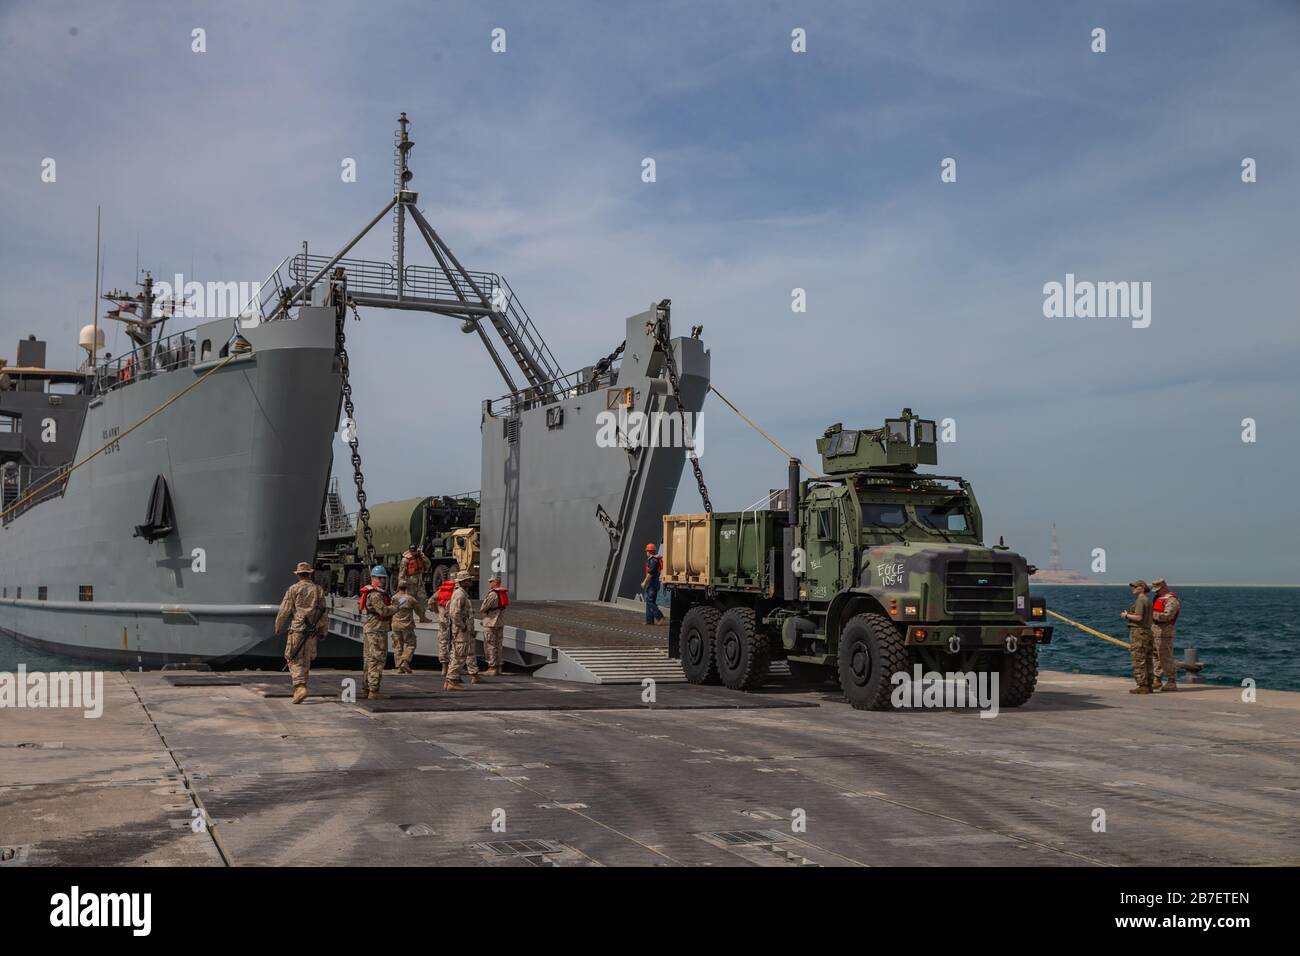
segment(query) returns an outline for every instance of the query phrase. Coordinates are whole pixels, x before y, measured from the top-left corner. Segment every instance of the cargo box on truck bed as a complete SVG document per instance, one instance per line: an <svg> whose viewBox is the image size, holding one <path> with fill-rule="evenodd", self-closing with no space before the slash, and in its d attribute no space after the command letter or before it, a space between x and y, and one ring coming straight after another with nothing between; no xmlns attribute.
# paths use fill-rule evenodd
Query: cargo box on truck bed
<svg viewBox="0 0 1300 956"><path fill-rule="evenodd" d="M667 515L663 520L664 562L661 581L675 586L726 588L730 590L768 591L779 581L780 565L777 551L786 515L768 510Z"/></svg>

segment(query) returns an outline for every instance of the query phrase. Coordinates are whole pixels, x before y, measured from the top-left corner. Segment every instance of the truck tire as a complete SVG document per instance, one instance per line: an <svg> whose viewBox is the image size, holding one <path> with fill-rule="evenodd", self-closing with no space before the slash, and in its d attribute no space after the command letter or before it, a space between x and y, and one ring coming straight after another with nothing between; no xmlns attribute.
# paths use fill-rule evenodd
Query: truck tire
<svg viewBox="0 0 1300 956"><path fill-rule="evenodd" d="M443 564L439 564L433 569L432 576L432 590L436 591L449 576L449 569L447 565Z"/></svg>
<svg viewBox="0 0 1300 956"><path fill-rule="evenodd" d="M892 674L908 669L909 657L904 638L889 618L877 613L857 614L847 622L839 637L838 674L841 687L850 706L860 710L886 710L891 708Z"/></svg>
<svg viewBox="0 0 1300 956"><path fill-rule="evenodd" d="M769 673L771 650L768 635L755 630L755 613L751 608L735 607L726 611L718 622L715 644L716 669L723 685L732 689L755 690L763 684Z"/></svg>
<svg viewBox="0 0 1300 956"><path fill-rule="evenodd" d="M680 661L683 672L689 682L696 684L718 684L719 680L715 657L715 639L721 613L714 607L707 605L696 605L688 610L682 619L680 631Z"/></svg>
<svg viewBox="0 0 1300 956"><path fill-rule="evenodd" d="M1018 707L1029 701L1035 690L1038 673L1038 662L1037 645L1031 642L1026 642L1021 644L1015 653L1002 655L999 683L999 706L1010 708Z"/></svg>
<svg viewBox="0 0 1300 956"><path fill-rule="evenodd" d="M361 578L360 571L356 569L352 569L347 572L344 585L344 595L349 598L356 597L359 593L361 585Z"/></svg>

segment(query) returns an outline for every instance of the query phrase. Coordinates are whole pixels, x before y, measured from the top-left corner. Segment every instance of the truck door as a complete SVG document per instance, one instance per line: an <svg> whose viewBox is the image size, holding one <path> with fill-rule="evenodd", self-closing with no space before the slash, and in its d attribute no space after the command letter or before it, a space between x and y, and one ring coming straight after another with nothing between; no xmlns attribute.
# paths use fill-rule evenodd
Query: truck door
<svg viewBox="0 0 1300 956"><path fill-rule="evenodd" d="M840 589L840 551L841 519L837 500L830 499L813 502L809 510L809 523L805 540L808 553L807 571L805 577L807 598L814 600L827 600Z"/></svg>

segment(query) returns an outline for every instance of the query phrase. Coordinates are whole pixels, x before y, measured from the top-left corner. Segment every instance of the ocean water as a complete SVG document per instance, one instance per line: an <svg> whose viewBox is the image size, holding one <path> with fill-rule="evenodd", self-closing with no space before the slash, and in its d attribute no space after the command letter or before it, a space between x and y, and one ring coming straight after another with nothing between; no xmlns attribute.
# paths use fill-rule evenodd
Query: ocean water
<svg viewBox="0 0 1300 956"><path fill-rule="evenodd" d="M1175 657L1181 660L1185 647L1197 647L1207 683L1238 686L1245 677L1254 679L1258 687L1300 691L1300 588L1211 586L1174 587L1182 604L1175 640ZM1049 608L1109 635L1127 640L1127 627L1118 615L1132 604L1131 591L1125 586L1037 585L1033 591L1046 597ZM1061 671L1131 677L1130 653L1053 618L1048 621L1056 627L1051 645L1042 649L1039 666Z"/></svg>
<svg viewBox="0 0 1300 956"><path fill-rule="evenodd" d="M1178 624L1175 653L1181 659L1185 647L1196 647L1205 666L1202 675L1209 683L1236 685L1249 676L1259 687L1300 691L1300 588L1196 586L1176 588L1183 605ZM1049 608L1114 637L1126 640L1127 630L1117 615L1131 604L1131 594L1125 586L1038 585L1034 590L1046 597ZM1052 618L1055 629L1053 643L1042 651L1040 662L1044 668L1069 672L1121 676L1132 675L1128 652ZM21 662L30 670L101 669L98 665L18 645L11 639L0 634L0 671L13 672Z"/></svg>

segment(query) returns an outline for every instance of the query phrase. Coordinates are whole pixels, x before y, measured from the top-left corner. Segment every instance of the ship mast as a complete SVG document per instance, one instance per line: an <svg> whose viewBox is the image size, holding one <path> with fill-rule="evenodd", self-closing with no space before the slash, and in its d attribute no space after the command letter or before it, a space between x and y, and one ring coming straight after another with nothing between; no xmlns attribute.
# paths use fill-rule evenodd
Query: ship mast
<svg viewBox="0 0 1300 956"><path fill-rule="evenodd" d="M136 346L140 356L140 365L144 370L152 367L154 356L154 347L161 336L161 328L183 303L174 296L161 300L156 295L151 272L145 269L143 280L138 281L142 291L132 294L116 288L103 295L103 299L113 303L115 307L105 313L105 318L125 323L127 335ZM154 328L160 329L157 336Z"/></svg>

